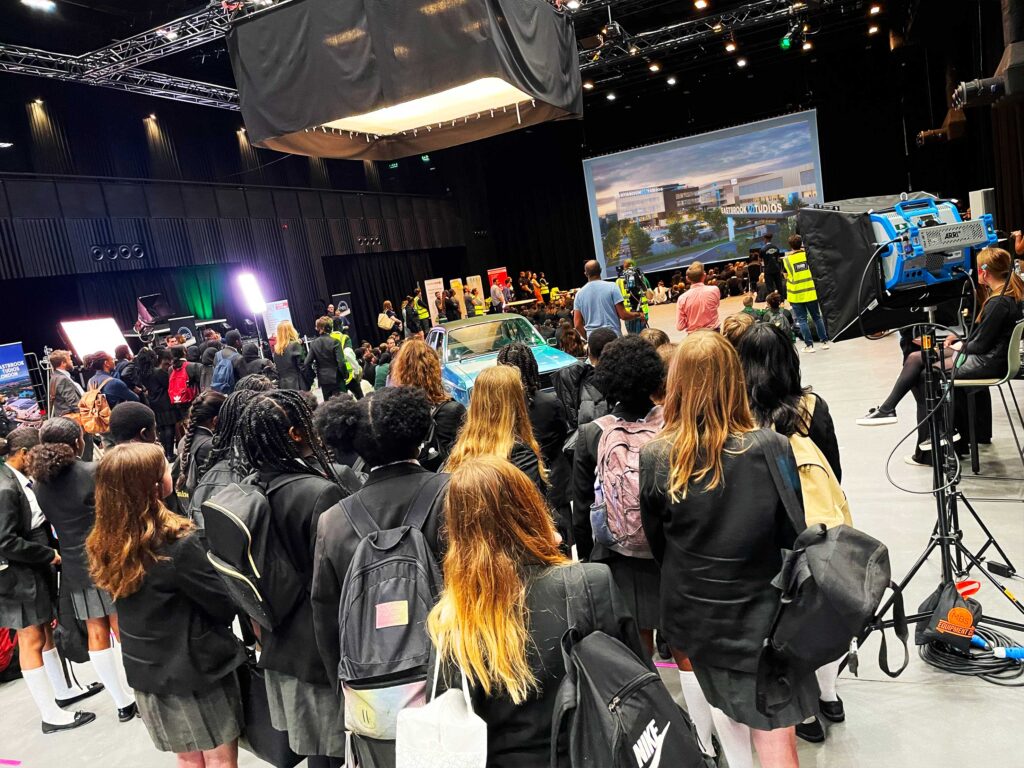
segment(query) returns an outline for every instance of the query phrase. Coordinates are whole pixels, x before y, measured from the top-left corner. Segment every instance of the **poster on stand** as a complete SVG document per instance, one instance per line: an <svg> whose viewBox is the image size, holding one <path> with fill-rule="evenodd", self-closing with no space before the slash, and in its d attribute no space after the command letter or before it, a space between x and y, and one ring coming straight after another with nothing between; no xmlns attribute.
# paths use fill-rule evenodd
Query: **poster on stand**
<svg viewBox="0 0 1024 768"><path fill-rule="evenodd" d="M276 336L276 331L278 326L281 322L286 321L293 323L288 300L266 301L266 307L262 315L263 320L268 340L272 343Z"/></svg>
<svg viewBox="0 0 1024 768"><path fill-rule="evenodd" d="M44 416L36 399L28 366L25 360L23 348L20 342L0 345L0 398L5 414L15 427L24 426L39 427Z"/></svg>
<svg viewBox="0 0 1024 768"><path fill-rule="evenodd" d="M464 318L468 316L466 311L465 302L465 290L462 281L457 278L450 280L450 286L453 294L453 298L459 310L460 316Z"/></svg>
<svg viewBox="0 0 1024 768"><path fill-rule="evenodd" d="M198 343L198 334L194 315L188 315L169 318L167 322L169 330L169 335L176 338L180 346L188 347Z"/></svg>
<svg viewBox="0 0 1024 768"><path fill-rule="evenodd" d="M434 278L425 281L424 286L425 286L424 299L428 307L433 326L439 322L436 306L436 294L444 290L444 280L441 278Z"/></svg>
<svg viewBox="0 0 1024 768"><path fill-rule="evenodd" d="M485 312L489 307L489 295L490 297L489 285L485 292L482 281L479 275L470 275L465 278L465 282L471 292L475 288L477 292L477 297L484 302Z"/></svg>
<svg viewBox="0 0 1024 768"><path fill-rule="evenodd" d="M343 326L348 327L346 333L350 339L357 339L357 332L354 314L352 310L353 305L351 292L341 292L332 294L332 302L343 321ZM336 330L342 330L336 326Z"/></svg>

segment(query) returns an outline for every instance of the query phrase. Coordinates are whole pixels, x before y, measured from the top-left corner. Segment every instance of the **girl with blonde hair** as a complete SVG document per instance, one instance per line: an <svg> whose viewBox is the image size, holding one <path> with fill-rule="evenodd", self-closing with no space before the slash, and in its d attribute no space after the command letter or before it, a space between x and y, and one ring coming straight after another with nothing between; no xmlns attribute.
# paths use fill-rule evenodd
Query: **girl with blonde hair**
<svg viewBox="0 0 1024 768"><path fill-rule="evenodd" d="M442 565L446 581L440 599L429 615L427 627L444 667L459 667L471 687L475 712L488 723L488 768L511 768L548 764L551 747L551 726L557 691L565 673L559 641L572 623L604 632L626 644L641 659L645 658L633 620L621 600L606 566L599 564L571 564L563 554L543 496L522 472L500 457L485 455L460 465L451 475L445 506L447 548ZM571 623L565 608L570 597L578 597L578 588L587 588L590 598ZM559 766L569 764L564 746L560 744Z"/></svg>
<svg viewBox="0 0 1024 768"><path fill-rule="evenodd" d="M430 403L434 427L432 439L419 459L425 468L434 471L447 459L466 415L466 408L450 396L442 381L440 360L436 352L420 339L407 339L400 347L391 362L388 374L392 386L409 386L422 390Z"/></svg>
<svg viewBox="0 0 1024 768"><path fill-rule="evenodd" d="M86 544L92 575L97 587L107 590L117 602L127 681L136 692L138 709L157 750L177 753L179 768L202 766L209 768L235 768L237 764L237 739L243 729L243 713L236 669L245 662L244 649L229 627L237 611L222 582L211 565L190 521L167 510L162 501L172 490L170 470L158 445L130 442L108 450L96 468L96 522Z"/></svg>
<svg viewBox="0 0 1024 768"><path fill-rule="evenodd" d="M813 672L794 682L792 701L771 717L761 714L755 705L756 672L759 653L778 604L778 592L770 583L781 567L781 550L792 546L804 522L788 519L768 466L772 455L784 456L783 474L797 472L787 438L767 430L756 430L749 408L741 366L736 350L718 333L704 331L688 335L676 350L668 375L662 434L642 450L640 468L640 514L653 554L662 566L661 617L660 627L679 666L684 695L696 683L712 710L688 707L704 750L709 753L712 720L731 768L752 768L751 738L764 768L794 768L798 765L794 727L816 711L818 688Z"/></svg>
<svg viewBox="0 0 1024 768"><path fill-rule="evenodd" d="M446 471L452 472L460 466L483 456L495 456L509 461L527 475L542 494L547 490L547 471L531 426L521 376L517 368L500 365L483 370L476 379L466 420L446 464Z"/></svg>
<svg viewBox="0 0 1024 768"><path fill-rule="evenodd" d="M278 388L302 391L308 391L310 387L303 374L303 366L305 362L305 350L296 330L290 321L284 320L277 326L273 351L274 364L279 376Z"/></svg>

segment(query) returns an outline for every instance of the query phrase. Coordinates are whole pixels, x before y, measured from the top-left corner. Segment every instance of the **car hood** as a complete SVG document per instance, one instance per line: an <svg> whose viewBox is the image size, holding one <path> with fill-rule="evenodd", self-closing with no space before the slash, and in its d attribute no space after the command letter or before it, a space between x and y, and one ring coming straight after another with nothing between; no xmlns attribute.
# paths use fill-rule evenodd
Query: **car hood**
<svg viewBox="0 0 1024 768"><path fill-rule="evenodd" d="M539 373L542 375L568 366L577 362L576 358L558 349L544 345L530 347L537 361ZM463 360L459 362L447 363L446 368L471 384L483 369L493 367L496 363L497 353L488 353Z"/></svg>

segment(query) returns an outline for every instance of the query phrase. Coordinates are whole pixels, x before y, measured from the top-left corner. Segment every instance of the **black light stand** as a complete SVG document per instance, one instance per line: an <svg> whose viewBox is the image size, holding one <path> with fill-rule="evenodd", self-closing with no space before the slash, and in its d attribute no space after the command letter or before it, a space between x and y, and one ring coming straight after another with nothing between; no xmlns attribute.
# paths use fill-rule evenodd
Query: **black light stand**
<svg viewBox="0 0 1024 768"><path fill-rule="evenodd" d="M959 480L959 463L953 453L952 437L954 433L951 409L953 386L942 387L942 380L933 367L941 360L935 348L935 307L927 307L929 324L920 326L921 354L924 358L925 405L928 418L933 485L937 511L937 521L928 544L923 552L887 601L883 603L858 640L860 645L872 631L894 627L897 621L882 619L937 548L941 559L941 586L951 584L967 576L976 567L1023 616L1024 605L983 566L983 556L991 546L1002 556L1006 571L1012 576L1015 570L1005 553L978 514L957 488ZM964 504L987 537L985 544L976 554L963 543L963 532L960 526L958 506ZM1024 624L983 615L979 622L1024 633ZM931 619L931 613L917 613L906 617L907 625Z"/></svg>

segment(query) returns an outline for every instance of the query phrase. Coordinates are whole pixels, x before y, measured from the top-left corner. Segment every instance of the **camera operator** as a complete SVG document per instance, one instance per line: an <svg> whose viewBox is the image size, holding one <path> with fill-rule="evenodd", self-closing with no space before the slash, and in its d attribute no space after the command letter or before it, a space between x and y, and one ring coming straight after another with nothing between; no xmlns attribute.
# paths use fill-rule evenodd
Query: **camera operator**
<svg viewBox="0 0 1024 768"><path fill-rule="evenodd" d="M977 257L977 283L984 296L973 337L965 343L955 335L948 336L938 353L940 365L946 370L952 369L954 359L961 355L962 362L957 368L957 377L962 379L1001 378L1006 374L1009 340L1015 325L1021 318L1021 303L1024 298L1024 280L1013 271L1013 258L1005 249L990 247L982 250ZM908 392L913 392L918 404L918 422L923 421L925 414L923 383L924 354L911 354L907 356L902 370L888 398L858 421L858 425L869 426L897 423L896 406ZM913 457L908 457L908 463L926 465L920 443L926 439L927 427L919 428L919 443Z"/></svg>
<svg viewBox="0 0 1024 768"><path fill-rule="evenodd" d="M766 287L766 295L777 291L785 301L787 296L785 282L783 278L781 260L784 254L773 242L773 232L767 232L764 236L764 243L760 249L760 259Z"/></svg>

